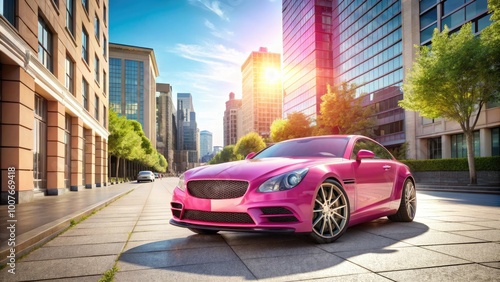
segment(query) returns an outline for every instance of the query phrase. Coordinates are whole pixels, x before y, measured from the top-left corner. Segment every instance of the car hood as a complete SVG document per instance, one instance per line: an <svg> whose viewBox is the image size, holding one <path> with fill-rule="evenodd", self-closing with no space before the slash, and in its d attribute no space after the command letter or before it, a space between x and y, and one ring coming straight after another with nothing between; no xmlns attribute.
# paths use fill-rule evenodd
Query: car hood
<svg viewBox="0 0 500 282"><path fill-rule="evenodd" d="M267 158L263 159L251 159L204 166L189 170L185 174L186 180L205 179L229 179L251 181L257 178L265 176L269 177L294 170L305 168L309 168L313 166L329 164L343 161L343 158L311 158L307 159L285 158Z"/></svg>

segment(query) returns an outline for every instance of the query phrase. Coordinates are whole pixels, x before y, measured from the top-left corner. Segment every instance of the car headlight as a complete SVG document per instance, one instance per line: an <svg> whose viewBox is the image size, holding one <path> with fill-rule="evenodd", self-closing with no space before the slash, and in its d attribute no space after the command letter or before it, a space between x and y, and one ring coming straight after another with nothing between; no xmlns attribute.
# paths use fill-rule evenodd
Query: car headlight
<svg viewBox="0 0 500 282"><path fill-rule="evenodd" d="M179 180L177 186L181 191L185 191L185 184L184 177L184 173L179 176Z"/></svg>
<svg viewBox="0 0 500 282"><path fill-rule="evenodd" d="M293 188L299 184L308 172L307 168L297 170L286 173L273 177L269 179L259 186L258 191L261 192L272 192L288 190Z"/></svg>

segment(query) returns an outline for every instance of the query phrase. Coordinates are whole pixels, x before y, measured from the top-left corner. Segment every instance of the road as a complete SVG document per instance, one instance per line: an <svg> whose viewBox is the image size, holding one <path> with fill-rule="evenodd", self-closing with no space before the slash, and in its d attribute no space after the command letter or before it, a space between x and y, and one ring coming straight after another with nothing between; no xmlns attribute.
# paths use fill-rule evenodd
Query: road
<svg viewBox="0 0 500 282"><path fill-rule="evenodd" d="M500 281L500 195L441 192L418 192L418 209L415 221L410 223L393 223L384 218L352 227L336 243L321 245L312 243L306 236L273 234L222 232L218 235L196 235L189 230L169 225L170 214L169 203L177 178L166 178L153 183L133 184L136 188L132 191L31 253L16 263L15 274L8 273L6 268L1 270L0 281L62 280L69 281L96 281L116 265L117 272L111 273L117 281L244 281L250 280L269 281L487 281Z"/></svg>

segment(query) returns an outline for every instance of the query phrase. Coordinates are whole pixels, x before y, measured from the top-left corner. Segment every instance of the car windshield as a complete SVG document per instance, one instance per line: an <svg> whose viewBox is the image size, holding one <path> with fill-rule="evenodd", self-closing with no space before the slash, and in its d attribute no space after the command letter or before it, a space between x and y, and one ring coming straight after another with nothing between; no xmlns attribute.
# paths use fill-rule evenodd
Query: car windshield
<svg viewBox="0 0 500 282"><path fill-rule="evenodd" d="M319 137L317 138L300 139L281 142L273 145L263 150L252 158L256 159L274 157L343 157L349 138L347 137Z"/></svg>
<svg viewBox="0 0 500 282"><path fill-rule="evenodd" d="M147 171L142 171L138 173L142 175L147 174L151 174L151 172Z"/></svg>

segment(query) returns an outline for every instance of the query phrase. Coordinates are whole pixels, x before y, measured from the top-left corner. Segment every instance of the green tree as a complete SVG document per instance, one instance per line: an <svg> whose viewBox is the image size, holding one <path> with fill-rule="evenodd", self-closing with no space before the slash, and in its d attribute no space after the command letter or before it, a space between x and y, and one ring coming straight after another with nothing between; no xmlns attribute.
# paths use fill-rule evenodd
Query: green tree
<svg viewBox="0 0 500 282"><path fill-rule="evenodd" d="M266 146L265 142L264 141L261 136L260 136L255 132L251 132L246 135L240 138L235 146L234 151L235 155L239 155L243 157L247 155L252 152L257 152L265 148Z"/></svg>
<svg viewBox="0 0 500 282"><path fill-rule="evenodd" d="M327 85L327 93L321 97L320 113L317 118L316 135L337 134L360 134L368 136L373 136L373 129L375 125L375 121L373 117L373 109L370 107L363 107L361 104L361 99L356 99L355 94L356 88L356 84L348 84L344 82L340 86L332 88L330 85Z"/></svg>
<svg viewBox="0 0 500 282"><path fill-rule="evenodd" d="M447 26L441 33L435 28L432 40L432 48L426 46L418 47L417 57L403 85L404 99L399 102L400 106L406 109L419 112L421 116L429 118L442 118L458 122L466 137L467 147L467 154L471 184L477 184L477 179L474 158L473 133L482 108L486 102L494 100L499 88L499 75L498 62L492 54L499 51L491 50L495 48L500 49L499 45L486 44L472 33L470 23L462 26L459 32L449 35Z"/></svg>
<svg viewBox="0 0 500 282"><path fill-rule="evenodd" d="M119 165L121 159L129 159L133 157L137 154L137 150L141 141L141 139L136 133L133 126L124 116L120 116L114 111L110 109L109 114L109 123L108 128L109 132L108 141L108 153L113 156L117 158L115 177L118 178L119 174Z"/></svg>
<svg viewBox="0 0 500 282"><path fill-rule="evenodd" d="M300 112L293 112L288 115L286 119L278 119L274 120L272 124L270 129L271 133L271 138L273 142L279 142L285 140L296 138L311 136L313 131L313 127L311 125L311 120L304 114Z"/></svg>
<svg viewBox="0 0 500 282"><path fill-rule="evenodd" d="M227 162L235 161L239 159L237 155L235 155L234 151L235 145L229 145L225 147L224 147L222 151L218 152L214 157L214 158L207 163L211 164L215 164Z"/></svg>

